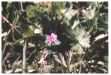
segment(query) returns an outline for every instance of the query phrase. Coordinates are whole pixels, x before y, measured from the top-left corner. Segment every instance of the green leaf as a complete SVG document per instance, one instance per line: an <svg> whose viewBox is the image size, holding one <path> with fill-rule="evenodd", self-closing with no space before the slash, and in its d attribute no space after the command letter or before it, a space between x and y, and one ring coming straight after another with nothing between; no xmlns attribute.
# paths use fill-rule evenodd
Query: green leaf
<svg viewBox="0 0 111 75"><path fill-rule="evenodd" d="M34 30L33 32L34 28L33 26L29 26L23 33L23 37L25 38L32 37L34 34Z"/></svg>

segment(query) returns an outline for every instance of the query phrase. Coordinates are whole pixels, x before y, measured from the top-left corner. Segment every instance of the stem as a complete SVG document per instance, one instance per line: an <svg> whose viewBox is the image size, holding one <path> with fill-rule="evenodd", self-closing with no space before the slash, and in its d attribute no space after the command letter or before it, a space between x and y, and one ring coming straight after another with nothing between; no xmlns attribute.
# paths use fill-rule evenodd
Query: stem
<svg viewBox="0 0 111 75"><path fill-rule="evenodd" d="M15 72L16 68L17 70L16 64L18 60L19 60L21 56L18 56L16 60L14 62L12 66L13 72Z"/></svg>
<svg viewBox="0 0 111 75"><path fill-rule="evenodd" d="M21 3L20 1L21 11L24 12L22 1Z"/></svg>
<svg viewBox="0 0 111 75"><path fill-rule="evenodd" d="M14 25L4 16L2 16L2 19L7 23L8 23L13 29L15 25Z"/></svg>
<svg viewBox="0 0 111 75"><path fill-rule="evenodd" d="M23 52L23 73L27 72L26 71L26 51L27 45L27 41L25 39L24 43Z"/></svg>
<svg viewBox="0 0 111 75"><path fill-rule="evenodd" d="M27 58L26 60L29 60L31 56L35 53L36 53L36 50L35 50L32 52L31 53Z"/></svg>

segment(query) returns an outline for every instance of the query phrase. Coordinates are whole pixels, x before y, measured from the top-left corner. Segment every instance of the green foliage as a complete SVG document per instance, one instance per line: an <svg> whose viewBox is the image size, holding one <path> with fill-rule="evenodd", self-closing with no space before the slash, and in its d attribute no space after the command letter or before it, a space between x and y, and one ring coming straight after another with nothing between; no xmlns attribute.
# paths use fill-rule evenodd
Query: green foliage
<svg viewBox="0 0 111 75"><path fill-rule="evenodd" d="M23 34L24 39L25 38L32 37L34 34L34 30L33 32L34 28L33 26L30 26L26 29L25 30Z"/></svg>

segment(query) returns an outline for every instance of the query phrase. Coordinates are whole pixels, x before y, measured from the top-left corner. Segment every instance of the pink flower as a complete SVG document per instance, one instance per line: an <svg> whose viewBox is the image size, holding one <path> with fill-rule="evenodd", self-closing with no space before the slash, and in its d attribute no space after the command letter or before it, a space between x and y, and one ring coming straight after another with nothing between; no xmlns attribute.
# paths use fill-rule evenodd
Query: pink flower
<svg viewBox="0 0 111 75"><path fill-rule="evenodd" d="M51 33L51 34L46 36L46 41L44 42L50 46L51 45L59 45L60 43L61 42L57 39L57 35L55 33Z"/></svg>

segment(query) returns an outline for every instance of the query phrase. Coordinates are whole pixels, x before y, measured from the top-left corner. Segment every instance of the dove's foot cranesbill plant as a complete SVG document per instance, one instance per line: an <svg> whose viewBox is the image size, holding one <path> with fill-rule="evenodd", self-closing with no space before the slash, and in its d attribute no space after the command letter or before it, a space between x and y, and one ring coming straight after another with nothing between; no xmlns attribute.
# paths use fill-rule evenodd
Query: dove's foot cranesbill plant
<svg viewBox="0 0 111 75"><path fill-rule="evenodd" d="M79 2L81 1L75 2L76 1L68 2L69 1L62 2L64 1L58 2L51 1L33 2L8 2L4 1L6 2L2 2L2 15L1 19L2 27L2 35L1 33L2 39L2 71L4 73L24 73L22 72L29 73L108 73L108 3L107 1L103 2L96 2L98 1L92 2Z"/></svg>

